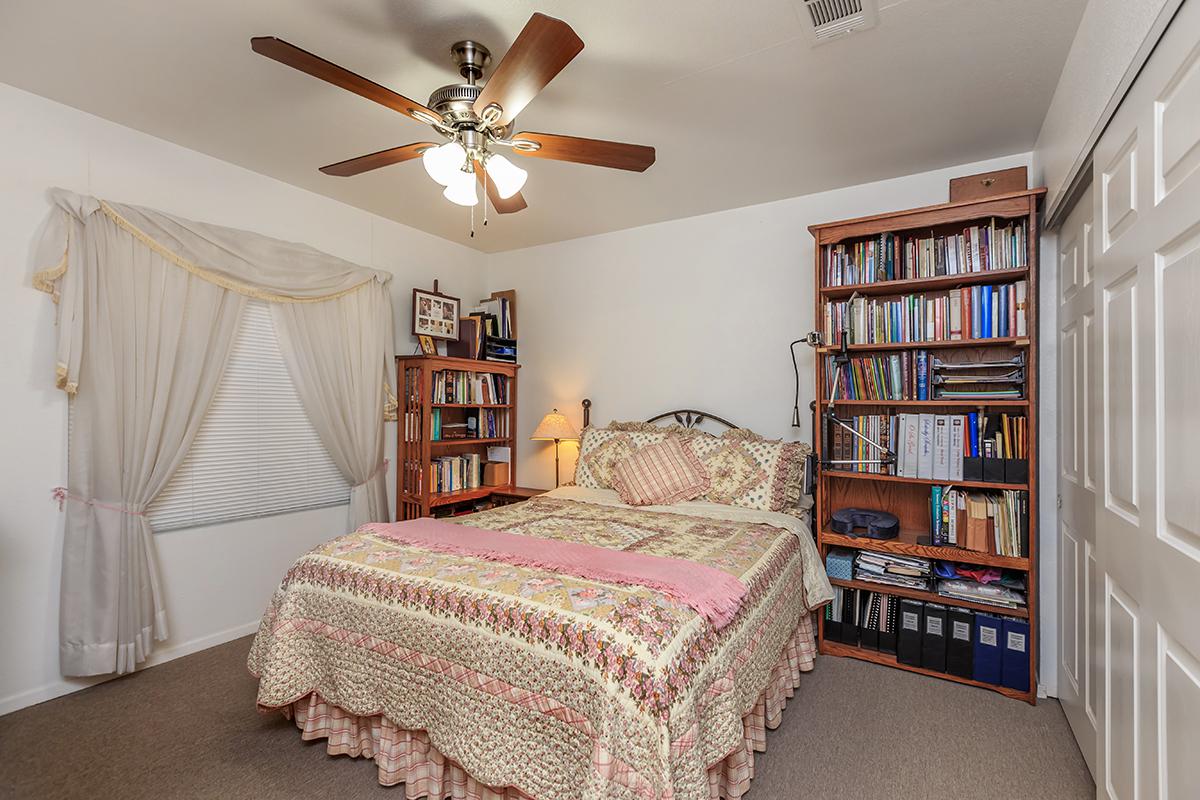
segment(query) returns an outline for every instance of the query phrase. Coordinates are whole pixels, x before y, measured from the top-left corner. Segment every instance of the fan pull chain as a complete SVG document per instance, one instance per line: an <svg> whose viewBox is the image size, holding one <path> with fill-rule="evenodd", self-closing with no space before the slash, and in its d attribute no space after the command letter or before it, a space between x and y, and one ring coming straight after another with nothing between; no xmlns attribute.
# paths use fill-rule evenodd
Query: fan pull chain
<svg viewBox="0 0 1200 800"><path fill-rule="evenodd" d="M488 224L487 214L488 210L488 196L487 189L488 175L486 169L483 165L483 161L479 163L483 169L483 211L483 225L485 228Z"/></svg>
<svg viewBox="0 0 1200 800"><path fill-rule="evenodd" d="M474 238L475 234L474 213L474 206L470 206L470 238Z"/></svg>

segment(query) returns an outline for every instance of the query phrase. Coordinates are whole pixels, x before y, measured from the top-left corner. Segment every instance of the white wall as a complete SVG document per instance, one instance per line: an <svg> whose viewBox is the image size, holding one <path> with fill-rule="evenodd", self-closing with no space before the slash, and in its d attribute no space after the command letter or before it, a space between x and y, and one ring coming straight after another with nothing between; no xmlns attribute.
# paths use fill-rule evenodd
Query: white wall
<svg viewBox="0 0 1200 800"><path fill-rule="evenodd" d="M54 388L54 312L49 297L30 288L31 254L35 232L48 209L44 190L56 186L308 244L351 261L393 272L398 354L412 352L410 328L411 288L440 279L443 292L474 301L484 288L483 254L53 102L0 84L0 372L5 378L0 399L0 587L0 714L88 685L88 681L64 680L59 676L57 654L57 600L63 517L50 499L51 487L65 483L66 396ZM170 640L160 644L152 661L162 661L252 632L278 579L299 553L345 530L344 506L213 527L162 533L156 536L171 633Z"/></svg>
<svg viewBox="0 0 1200 800"><path fill-rule="evenodd" d="M1043 178L1048 189L1047 210L1057 203L1073 173L1084 161L1099 134L1106 109L1111 110L1134 77L1131 66L1147 55L1148 49L1182 0L1088 0L1033 152L1033 167Z"/></svg>
<svg viewBox="0 0 1200 800"><path fill-rule="evenodd" d="M519 300L520 407L517 472L521 485L554 486L553 445L525 439L544 413L557 406L579 427L582 397L593 399L593 421L639 419L682 406L707 410L771 437L811 440L810 402L814 397L814 353L802 344L795 348L800 369L801 428L791 428L794 382L788 343L815 328L813 242L807 225L947 201L950 177L1030 164L1031 154L1025 153L895 179L488 256L488 289L516 288ZM1054 599L1057 595L1052 501L1042 507L1043 579L1042 664L1055 664ZM1042 338L1043 402L1053 403L1054 335ZM1043 289L1043 325L1053 332L1053 289ZM563 444L563 480L570 480L578 446ZM1048 668L1042 678L1053 695L1056 671ZM1054 442L1053 424L1043 423L1042 438ZM1056 465L1043 460L1043 472L1054 476ZM1056 447L1042 448L1052 460Z"/></svg>

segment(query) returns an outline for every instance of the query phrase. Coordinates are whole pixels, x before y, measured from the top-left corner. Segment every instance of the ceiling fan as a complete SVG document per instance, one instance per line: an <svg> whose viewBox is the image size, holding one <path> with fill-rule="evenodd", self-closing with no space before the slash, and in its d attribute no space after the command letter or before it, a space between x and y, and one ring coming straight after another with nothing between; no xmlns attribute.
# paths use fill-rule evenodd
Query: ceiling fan
<svg viewBox="0 0 1200 800"><path fill-rule="evenodd" d="M510 214L528 207L520 192L528 174L495 150L505 146L522 156L558 160L642 172L655 162L654 147L536 132L512 133L514 118L583 48L583 42L566 22L535 12L484 85L477 84L492 61L488 48L469 39L451 45L451 56L465 82L436 88L425 106L276 37L253 37L250 45L255 52L374 101L434 128L446 142L416 142L320 167L324 174L347 177L421 157L429 176L445 187L444 196L458 205L473 206L479 202L476 181L482 186L496 211Z"/></svg>

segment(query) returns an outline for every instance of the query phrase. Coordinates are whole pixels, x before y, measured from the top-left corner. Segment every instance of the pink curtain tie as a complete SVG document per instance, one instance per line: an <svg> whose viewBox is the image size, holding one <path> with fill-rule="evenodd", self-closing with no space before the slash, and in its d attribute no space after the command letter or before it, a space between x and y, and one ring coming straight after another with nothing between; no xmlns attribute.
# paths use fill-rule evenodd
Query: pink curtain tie
<svg viewBox="0 0 1200 800"><path fill-rule="evenodd" d="M63 510L64 504L67 499L73 500L88 505L135 516L145 516L145 512L131 511L121 507L108 504L69 493L66 487L59 486L52 489L52 500L58 502L59 510Z"/></svg>
<svg viewBox="0 0 1200 800"><path fill-rule="evenodd" d="M358 484L354 484L352 488L354 488L365 485L375 479L381 472L386 472L391 460L384 458L380 465L364 480Z"/></svg>

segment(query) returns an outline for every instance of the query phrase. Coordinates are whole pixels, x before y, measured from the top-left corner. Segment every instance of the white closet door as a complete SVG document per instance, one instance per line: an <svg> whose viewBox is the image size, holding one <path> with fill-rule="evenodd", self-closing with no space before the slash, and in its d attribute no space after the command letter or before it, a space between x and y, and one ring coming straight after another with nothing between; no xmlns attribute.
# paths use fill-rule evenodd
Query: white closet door
<svg viewBox="0 0 1200 800"><path fill-rule="evenodd" d="M1058 696L1090 770L1096 776L1098 695L1102 684L1103 661L1095 656L1099 651L1098 621L1102 611L1096 569L1095 501L1096 473L1095 449L1091 444L1096 414L1092 386L1095 374L1095 300L1093 264L1093 200L1090 186L1080 197L1058 233L1058 257L1059 461L1058 487L1061 511L1059 517L1059 631Z"/></svg>
<svg viewBox="0 0 1200 800"><path fill-rule="evenodd" d="M1099 707L1098 794L1121 800L1200 797L1200 511L1200 2L1184 3L1098 143L1094 156L1094 289L1097 366L1094 385L1099 413L1092 439L1097 459L1095 514L1097 579L1102 596L1102 668L1104 684Z"/></svg>

